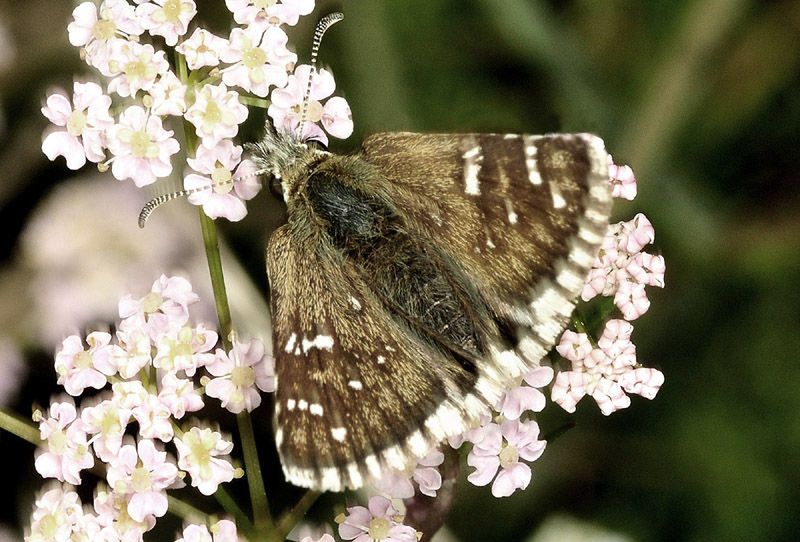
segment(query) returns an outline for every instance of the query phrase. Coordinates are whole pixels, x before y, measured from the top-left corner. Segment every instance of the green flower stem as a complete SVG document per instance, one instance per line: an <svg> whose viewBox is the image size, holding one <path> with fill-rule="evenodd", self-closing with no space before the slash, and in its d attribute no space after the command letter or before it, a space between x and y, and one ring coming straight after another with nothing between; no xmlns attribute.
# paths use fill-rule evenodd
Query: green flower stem
<svg viewBox="0 0 800 542"><path fill-rule="evenodd" d="M40 433L37 427L31 422L24 419L13 413L0 409L0 428L9 432L37 446L42 445L43 442L40 437Z"/></svg>
<svg viewBox="0 0 800 542"><path fill-rule="evenodd" d="M221 258L219 250L216 228L213 220L206 215L201 207L198 208L204 244L205 248L220 327L222 344L226 352L232 350L231 335L233 327L229 304L225 287Z"/></svg>
<svg viewBox="0 0 800 542"><path fill-rule="evenodd" d="M245 513L223 487L219 486L214 494L215 498L225 511L234 518L238 530L249 541L254 542L257 540L256 531L250 520Z"/></svg>
<svg viewBox="0 0 800 542"><path fill-rule="evenodd" d="M579 315L576 310L572 315L572 322L578 332L581 333L589 334L584 323L582 315Z"/></svg>
<svg viewBox="0 0 800 542"><path fill-rule="evenodd" d="M237 415L238 427L245 461L246 473L252 501L254 520L256 531L260 534L265 536L273 532L274 528L267 498L258 456L252 421L248 412L242 412Z"/></svg>
<svg viewBox="0 0 800 542"><path fill-rule="evenodd" d="M235 502L221 487L214 494L224 509L234 516L240 527L247 525L249 532L245 533L249 540L267 539L274 530L257 451L256 443L251 420L248 413L240 413L237 418L253 512L255 528ZM232 350L235 333L226 290L216 229L214 221L206 215L201 206L198 211L220 329L221 342L226 353ZM184 120L184 133L188 149L195 150L198 146L198 139L193 125ZM185 82L192 76L187 73L187 68L184 57L176 53L176 68L181 81Z"/></svg>
<svg viewBox="0 0 800 542"><path fill-rule="evenodd" d="M171 495L167 495L168 503L169 506L168 511L178 517L184 520L200 520L207 523L209 516L205 513L189 504Z"/></svg>
<svg viewBox="0 0 800 542"><path fill-rule="evenodd" d="M279 541L283 541L291 530L293 529L306 513L321 494L320 492L309 489L291 510L284 514L278 523L274 540Z"/></svg>
<svg viewBox="0 0 800 542"><path fill-rule="evenodd" d="M243 451L246 472L257 533L271 533L274 528L271 517L257 451L256 443L251 420L248 413L243 413L237 416L238 425ZM226 290L216 230L214 222L199 207L199 214L206 253L221 333L221 338L224 350L229 352L232 348L233 326Z"/></svg>
<svg viewBox="0 0 800 542"><path fill-rule="evenodd" d="M242 413L237 416L238 426L241 440L248 483L257 533L271 533L274 528L271 517L257 451L256 443L251 420L248 413ZM200 207L199 212L203 236L220 327L223 346L226 351L230 351L232 347L231 337L234 330L225 286L221 259L214 221L207 216Z"/></svg>
<svg viewBox="0 0 800 542"><path fill-rule="evenodd" d="M248 96L240 95L239 100L242 104L250 106L257 107L263 109L268 109L270 102L263 98Z"/></svg>

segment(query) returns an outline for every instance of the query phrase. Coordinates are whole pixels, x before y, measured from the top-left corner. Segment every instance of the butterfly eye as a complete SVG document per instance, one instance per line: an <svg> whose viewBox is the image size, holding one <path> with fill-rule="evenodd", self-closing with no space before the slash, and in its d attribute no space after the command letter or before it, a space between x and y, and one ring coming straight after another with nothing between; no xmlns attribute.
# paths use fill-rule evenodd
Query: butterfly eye
<svg viewBox="0 0 800 542"><path fill-rule="evenodd" d="M284 201L283 189L280 181L277 177L271 176L268 184L270 193L277 199L281 201Z"/></svg>

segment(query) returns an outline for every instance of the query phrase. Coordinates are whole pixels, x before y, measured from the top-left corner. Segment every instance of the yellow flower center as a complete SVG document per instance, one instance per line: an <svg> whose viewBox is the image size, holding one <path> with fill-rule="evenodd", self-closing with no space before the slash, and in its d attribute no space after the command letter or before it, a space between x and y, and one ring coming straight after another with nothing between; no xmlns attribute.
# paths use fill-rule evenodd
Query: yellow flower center
<svg viewBox="0 0 800 542"><path fill-rule="evenodd" d="M369 525L368 534L371 539L377 541L381 541L388 538L391 524L387 518L379 517L371 520Z"/></svg>
<svg viewBox="0 0 800 542"><path fill-rule="evenodd" d="M119 419L119 413L117 407L112 407L103 417L101 421L101 430L102 434L107 435L119 434L122 428Z"/></svg>
<svg viewBox="0 0 800 542"><path fill-rule="evenodd" d="M209 101L205 111L203 117L204 124L208 131L211 131L215 125L219 123L222 118L222 112L218 105L215 102Z"/></svg>
<svg viewBox="0 0 800 542"><path fill-rule="evenodd" d="M178 23L181 10L181 5L180 0L167 0L163 6L163 11L165 15L166 20L172 23Z"/></svg>
<svg viewBox="0 0 800 542"><path fill-rule="evenodd" d="M70 115L67 121L66 127L70 135L77 136L81 135L86 125L87 116L84 110L75 110Z"/></svg>
<svg viewBox="0 0 800 542"><path fill-rule="evenodd" d="M163 303L163 297L159 294L155 292L151 292L144 297L143 301L142 299L141 307L144 313L149 314L156 312L160 307ZM134 135L134 139L137 135L144 132L138 132ZM149 135L147 138L147 142L150 143ZM133 149L133 139L131 143Z"/></svg>
<svg viewBox="0 0 800 542"><path fill-rule="evenodd" d="M218 161L216 167L211 176L214 192L221 194L227 194L233 189L233 183L230 182L232 177L230 170L223 166Z"/></svg>
<svg viewBox="0 0 800 542"><path fill-rule="evenodd" d="M307 110L307 119L311 122L319 122L322 118L324 109L320 102L315 100L313 100L308 103Z"/></svg>
<svg viewBox="0 0 800 542"><path fill-rule="evenodd" d="M152 487L150 471L143 467L137 467L133 472L131 478L134 491L139 492L149 492Z"/></svg>
<svg viewBox="0 0 800 542"><path fill-rule="evenodd" d="M500 463L503 468L509 468L515 465L519 462L519 456L517 446L511 445L504 441L503 448L499 454Z"/></svg>
<svg viewBox="0 0 800 542"><path fill-rule="evenodd" d="M244 66L251 70L263 66L267 60L267 55L265 51L259 47L252 47L243 51L242 62Z"/></svg>
<svg viewBox="0 0 800 542"><path fill-rule="evenodd" d="M62 455L66 449L67 441L66 435L63 430L58 429L52 433L48 439L48 443L50 451L56 455Z"/></svg>
<svg viewBox="0 0 800 542"><path fill-rule="evenodd" d="M116 24L111 20L99 19L95 24L92 30L92 34L95 39L104 41L112 38L116 32Z"/></svg>
<svg viewBox="0 0 800 542"><path fill-rule="evenodd" d="M203 443L202 439L198 439L190 444L190 462L196 465L201 466L210 462L211 456L209 449Z"/></svg>
<svg viewBox="0 0 800 542"><path fill-rule="evenodd" d="M92 358L90 354L85 351L81 351L73 356L73 364L75 368L83 370L89 368L92 364Z"/></svg>
<svg viewBox="0 0 800 542"><path fill-rule="evenodd" d="M39 529L44 540L55 540L60 526L63 525L64 521L63 513L56 512L45 515L39 522Z"/></svg>
<svg viewBox="0 0 800 542"><path fill-rule="evenodd" d="M265 9L277 3L277 0L254 0L250 3L256 7L260 9Z"/></svg>
<svg viewBox="0 0 800 542"><path fill-rule="evenodd" d="M146 65L140 61L136 60L134 61L130 61L126 63L123 69L129 81L138 78L143 78L145 74L146 70Z"/></svg>
<svg viewBox="0 0 800 542"><path fill-rule="evenodd" d="M311 122L319 122L322 118L324 109L320 102L316 100L310 100L307 105L306 114L306 119ZM293 106L292 109L298 116L302 114L302 103Z"/></svg>
<svg viewBox="0 0 800 542"><path fill-rule="evenodd" d="M234 367L231 373L231 380L234 385L238 387L251 387L255 382L255 371L250 367Z"/></svg>

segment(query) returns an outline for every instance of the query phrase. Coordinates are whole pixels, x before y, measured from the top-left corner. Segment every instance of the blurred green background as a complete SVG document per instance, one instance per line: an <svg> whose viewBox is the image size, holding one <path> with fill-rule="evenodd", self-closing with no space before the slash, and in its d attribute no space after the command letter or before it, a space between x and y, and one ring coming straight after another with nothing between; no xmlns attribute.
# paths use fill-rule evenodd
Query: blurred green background
<svg viewBox="0 0 800 542"><path fill-rule="evenodd" d="M363 135L380 130L523 132L588 131L603 137L616 162L632 165L639 181L639 197L632 203L617 203L619 221L644 211L656 228L655 248L667 261L666 289L650 289L651 310L634 324L640 362L661 369L667 382L653 402L635 397L630 409L605 417L585 400L574 417L552 414L541 423L547 430L573 419L577 426L549 445L544 457L533 465L533 481L528 490L500 500L463 482L448 527L452 540L525 541L552 518L571 518L622 537L595 532L592 540L683 541L791 541L800 537L800 132L800 1L714 0L635 1L629 0L486 0L318 1L316 15L343 8L346 19L327 34L320 60L336 74L338 92L352 106L356 133L334 150L356 149ZM69 88L73 75L90 73L65 38L73 2L0 0L0 188L3 325L7 341L18 344L30 369L10 405L27 415L32 400L47 401L40 383L51 378L52 350L18 328L30 306L22 290L30 286L18 237L42 199L75 182L61 160L51 165L39 150L46 121L39 113L46 92L53 84ZM263 246L277 214L263 196L243 223L221 228L247 271L263 292ZM5 434L0 436L3 455L20 467L12 482L20 489L36 479L30 468L31 446L17 444ZM200 17L204 25L224 35L230 19L223 6L203 0ZM308 59L314 15L289 33L301 59ZM27 524L29 508L20 510L13 495L5 494L1 518L7 525ZM551 538L539 533L537 540L567 540L567 529ZM75 217L95 211L89 203ZM114 219L135 222L135 213ZM245 128L256 136L258 121Z"/></svg>

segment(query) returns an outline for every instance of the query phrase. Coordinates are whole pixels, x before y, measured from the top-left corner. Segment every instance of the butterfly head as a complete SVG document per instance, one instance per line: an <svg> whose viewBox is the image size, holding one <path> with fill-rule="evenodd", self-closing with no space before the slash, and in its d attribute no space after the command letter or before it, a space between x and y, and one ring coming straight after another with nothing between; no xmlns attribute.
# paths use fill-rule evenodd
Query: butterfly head
<svg viewBox="0 0 800 542"><path fill-rule="evenodd" d="M289 202L300 187L310 169L318 162L330 154L320 142L308 140L301 140L293 133L288 133L275 127L269 120L266 124L266 133L262 140L256 143L247 144L246 148L250 152L260 171L271 177L269 184L277 187L279 192L283 199Z"/></svg>

